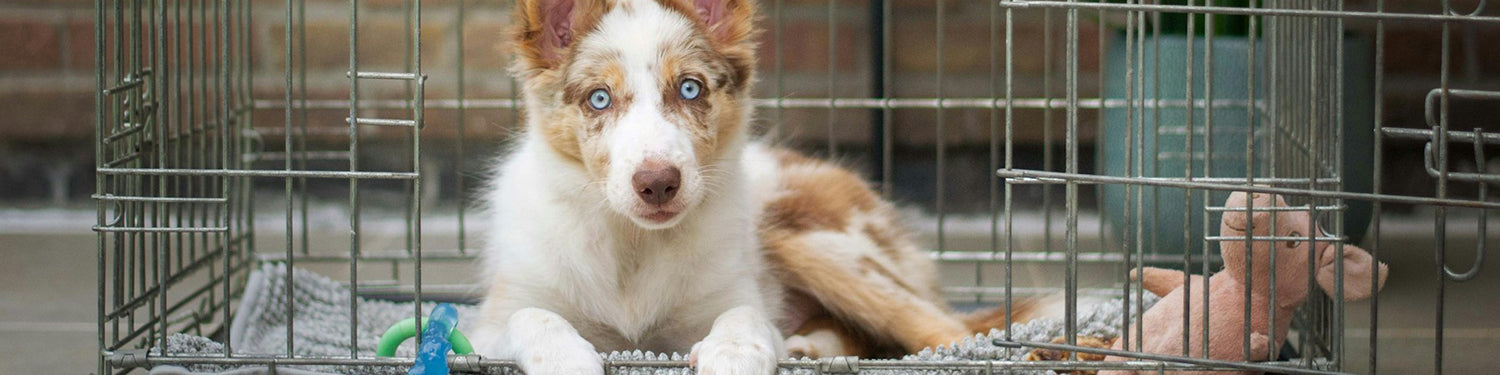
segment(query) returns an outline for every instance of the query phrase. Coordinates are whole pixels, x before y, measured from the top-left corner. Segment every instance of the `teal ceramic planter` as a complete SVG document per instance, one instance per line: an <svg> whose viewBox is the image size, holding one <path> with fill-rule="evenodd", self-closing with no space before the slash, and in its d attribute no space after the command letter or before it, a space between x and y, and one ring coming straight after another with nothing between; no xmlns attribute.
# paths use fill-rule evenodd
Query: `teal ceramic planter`
<svg viewBox="0 0 1500 375"><path fill-rule="evenodd" d="M1128 111L1118 104L1104 109L1097 154L1101 175L1181 178L1189 173L1196 177L1243 177L1250 173L1266 176L1266 152L1289 152L1275 149L1271 131L1264 125L1262 109L1250 109L1246 103L1265 98L1264 41L1258 41L1257 61L1249 61L1249 43L1245 37L1216 36L1213 46L1212 97L1215 102L1210 125L1208 111L1200 106L1187 110L1188 72L1192 73L1194 99L1205 100L1207 45L1201 35L1193 41L1193 67L1188 67L1188 41L1185 35L1148 36L1141 47L1139 78L1126 79L1127 58L1124 35L1116 35L1107 53L1105 99L1126 100L1127 85L1140 85L1129 91L1134 99L1146 98L1148 104ZM1173 188L1139 187L1140 195L1129 194L1125 185L1105 185L1100 188L1101 213L1117 243L1135 239L1138 232L1147 254L1181 254L1185 251L1202 254L1204 227L1217 232L1219 215L1204 215L1204 190L1187 191ZM1344 133L1344 191L1369 191L1370 85L1360 79L1369 75L1368 58L1359 59L1359 43L1346 43L1346 60L1358 62L1346 65ZM1344 232L1357 240L1368 220L1368 205L1351 201ZM1228 193L1224 192L1207 192L1209 205L1219 205ZM1246 159L1247 139L1255 137L1255 162ZM1254 72L1255 97L1251 98L1249 73ZM1163 103L1154 109L1149 102L1158 99ZM1258 123L1251 135L1251 120ZM1193 129L1191 148L1188 129Z"/></svg>
<svg viewBox="0 0 1500 375"><path fill-rule="evenodd" d="M1194 98L1204 100L1206 44L1201 36L1194 39L1192 71L1188 68L1187 38L1183 35L1164 35L1148 39L1140 47L1140 69L1126 82L1127 55L1125 38L1117 34L1107 54L1105 98L1126 100L1128 85L1139 86L1128 91L1135 100L1160 100L1164 103L1155 109L1149 104L1128 111L1119 105L1105 108L1098 155L1103 174L1114 176L1184 177L1191 161L1191 175L1223 177L1244 177L1246 172L1245 150L1252 113L1244 105L1215 107L1212 116L1212 135L1209 139L1207 111L1202 108L1192 109L1192 158L1188 154L1189 112L1185 105L1188 92L1188 72L1192 72ZM1117 239L1133 238L1139 233L1148 253L1180 254L1184 251L1201 252L1204 221L1202 192L1194 192L1191 198L1184 189L1140 187L1141 194L1128 197L1125 185L1105 185L1100 188L1102 210L1106 221ZM1250 99L1248 73L1261 67L1248 61L1248 42L1245 38L1217 37L1214 44L1213 95L1215 102L1245 102ZM1126 233L1126 228L1140 226L1138 233ZM1263 91L1264 85L1257 83L1255 87ZM1258 141L1259 153L1265 149Z"/></svg>

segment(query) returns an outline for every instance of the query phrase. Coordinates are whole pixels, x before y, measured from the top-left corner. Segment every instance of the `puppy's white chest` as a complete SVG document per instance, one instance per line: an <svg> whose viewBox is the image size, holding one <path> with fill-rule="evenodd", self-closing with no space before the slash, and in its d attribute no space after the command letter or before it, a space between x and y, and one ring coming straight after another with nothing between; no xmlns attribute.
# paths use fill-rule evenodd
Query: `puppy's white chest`
<svg viewBox="0 0 1500 375"><path fill-rule="evenodd" d="M695 310L718 304L701 304L705 298L704 287L712 288L715 281L698 275L691 266L672 262L667 254L653 254L638 259L622 260L613 276L612 285L604 285L594 290L614 292L589 295L589 301L577 301L575 306L592 306L580 319L594 324L581 324L580 333L605 351L609 347L674 351L683 350L706 334L712 323L711 314L702 314Z"/></svg>

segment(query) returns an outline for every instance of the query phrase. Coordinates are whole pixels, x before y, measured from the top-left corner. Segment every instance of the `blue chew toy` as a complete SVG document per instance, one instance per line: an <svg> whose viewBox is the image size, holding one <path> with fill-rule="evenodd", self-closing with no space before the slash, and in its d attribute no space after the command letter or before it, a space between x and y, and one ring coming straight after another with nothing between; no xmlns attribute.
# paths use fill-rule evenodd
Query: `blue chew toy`
<svg viewBox="0 0 1500 375"><path fill-rule="evenodd" d="M414 366L409 369L407 375L447 375L449 371L446 358L450 349L461 355L472 353L472 347L466 338L456 330L457 313L454 307L446 303L441 303L434 307L429 316L422 319L424 326L418 347ZM394 325L382 336L377 351L378 356L388 357L394 355L395 349L402 342L415 335L416 320L408 318Z"/></svg>
<svg viewBox="0 0 1500 375"><path fill-rule="evenodd" d="M447 303L441 303L436 306L430 316L430 320L422 336L414 366L408 371L407 375L446 375L450 372L445 359L452 346L448 339L457 324L457 314L455 309Z"/></svg>

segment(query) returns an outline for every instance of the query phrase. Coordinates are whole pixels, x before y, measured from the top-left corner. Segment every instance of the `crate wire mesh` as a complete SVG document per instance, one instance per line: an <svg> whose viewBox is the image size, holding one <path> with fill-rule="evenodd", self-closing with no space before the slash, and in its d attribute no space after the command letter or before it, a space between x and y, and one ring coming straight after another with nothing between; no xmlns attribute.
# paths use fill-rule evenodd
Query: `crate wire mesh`
<svg viewBox="0 0 1500 375"><path fill-rule="evenodd" d="M246 22L248 3L185 3L171 9L175 22L166 23L167 9L143 2L130 4L96 3L97 74L96 181L99 294L99 349L110 352L158 338L172 327L195 327L220 317L228 319L238 277L243 275L253 243L253 221L248 219L246 175L257 173L245 169L241 158L250 140L241 131L248 122L250 101Z"/></svg>
<svg viewBox="0 0 1500 375"><path fill-rule="evenodd" d="M1450 128L1448 108L1453 100L1497 100L1500 93L1450 86L1450 32L1468 25L1500 23L1481 3L1466 12L1444 1L1438 14L1386 12L1383 0L1370 9L1346 10L1342 2L1326 0L1149 2L933 1L934 68L922 95L900 95L896 89L894 23L900 4L885 0L863 6L828 1L826 96L801 94L810 84L784 69L783 43L795 38L783 26L788 3L762 0L772 57L756 101L773 137L802 137L800 145L830 156L861 154L885 195L896 194L902 115L925 114L932 121L914 125L933 135L932 256L947 270L972 276L948 280L945 291L956 300L1006 305L1019 295L1062 291L1068 298L1067 316L1077 317L1079 296L1101 293L1124 294L1126 309L1143 310L1141 286L1126 281L1126 270L1141 265L1169 265L1205 275L1217 270L1217 242L1286 240L1211 237L1212 220L1228 191L1275 193L1314 213L1330 234L1297 240L1352 244L1346 213L1359 204L1371 205L1372 233L1378 234L1383 203L1434 206L1435 258L1442 265L1450 210L1477 210L1479 233L1486 233L1487 185L1500 179L1483 168L1485 145L1500 145L1500 133ZM348 13L347 46L308 45L308 1L97 0L97 175L100 374L121 373L162 364L302 365L341 364L409 366L413 360L363 357L351 343L370 339L351 333L348 357L297 357L289 325L284 355L245 355L228 346L223 356L161 355L169 333L188 332L229 341L227 330L247 272L262 261L337 270L354 295L393 294L417 301L469 291L468 286L424 283L423 269L471 260L473 239L464 204L457 205L453 249L424 249L424 209L436 171L424 167L422 131L452 126L455 170L466 171L465 115L484 110L518 116L515 96L466 96L465 32L452 33L457 47L450 75L432 76L454 96L425 99L430 69L423 70L423 24L435 22L419 0L401 4L405 59L394 66L361 64L361 12L372 5L313 1L313 7ZM1135 362L888 361L864 359L785 360L786 368L971 370L1132 368L1153 370L1246 369L1298 373L1345 371L1362 359L1345 356L1346 314L1342 301L1314 297L1297 313L1293 338L1281 338L1301 354L1287 361L1253 363L1135 354ZM1408 21L1443 30L1441 81L1428 95L1426 124L1414 130L1381 124L1382 100L1373 101L1373 119L1347 129L1349 96L1383 92L1385 24ZM978 91L960 89L944 63L953 6L987 10L988 34L963 36L986 39L988 75ZM953 192L974 186L952 186L952 132L964 130L943 114L957 111L983 113L987 170L994 172L980 198L955 201ZM1438 181L1434 197L1383 194L1379 183L1382 172L1382 147L1388 142L1426 142L1426 174ZM852 91L841 83L838 16L861 11L870 27L868 91ZM347 239L341 251L321 252L308 198L319 183L346 185ZM309 93L309 49L341 48L348 50L347 100L315 99ZM1374 87L1347 91L1345 22L1374 23ZM1016 54L1035 53L1014 47L1024 38L1043 38L1040 90L1018 79ZM371 245L370 237L388 228L367 228L363 208L399 209L399 242ZM1089 121L1124 130L1096 139L1104 146L1121 144L1120 154L1099 150L1102 172L1088 173L1084 137ZM1374 184L1368 192L1352 187L1347 149L1373 147L1373 166ZM955 237L959 206L984 206L979 246ZM1163 18L1184 16L1185 53L1165 52ZM1086 72L1079 60L1109 55L1108 47L1122 47L1121 72ZM1041 126L1041 165L1029 169L1017 133ZM281 39L281 69L261 69L255 38ZM850 116L870 119L867 142L850 142L836 132ZM1472 146L1481 169L1474 173L1450 171L1452 150ZM510 371L510 362L455 356L455 369ZM821 142L805 141L818 124L796 121L795 111L821 111L826 134ZM277 183L283 206L256 205L256 183ZM341 127L310 127L309 112L348 112ZM1047 265L1063 278L1029 286L1016 275ZM1431 372L1442 373L1443 284L1438 283L1437 357ZM444 19L463 31L469 1L444 5ZM1222 34L1224 16L1241 16L1247 32L1235 43ZM282 243L257 242L257 220L283 230ZM1067 344L1022 343L1028 348L1073 348L1074 319L1065 319ZM1043 35L1028 35L1014 25L1026 17L1043 18ZM1377 324L1371 323L1367 372L1377 371ZM278 34L257 30L256 17L283 16ZM1444 282L1472 279L1480 268L1461 272L1438 268ZM426 109L453 111L453 124L425 120ZM1041 226L1042 241L1020 239L1016 227ZM1231 59L1244 68L1231 80L1214 78ZM1450 195L1453 184L1478 185L1478 197ZM1082 23L1116 24L1115 41L1106 27L1089 36ZM1223 55L1214 46L1243 42L1243 54ZM1096 229L1088 220L1090 195L1100 202ZM610 369L683 363L610 362ZM1167 61L1183 62L1185 76L1161 68ZM457 197L468 197L473 187L456 178ZM395 199L370 192L377 186L399 193ZM1369 236L1370 252L1380 253L1379 236ZM1176 227L1181 237L1156 233L1160 227ZM352 326L358 324L358 304L349 305ZM1142 333L1123 330L1122 340L1138 340ZM1368 144L1350 140L1351 133L1368 134ZM1019 120L1027 114L1039 114L1040 125ZM1096 36L1098 52L1080 46ZM375 153L393 159L371 166ZM1231 85L1245 91L1220 96Z"/></svg>

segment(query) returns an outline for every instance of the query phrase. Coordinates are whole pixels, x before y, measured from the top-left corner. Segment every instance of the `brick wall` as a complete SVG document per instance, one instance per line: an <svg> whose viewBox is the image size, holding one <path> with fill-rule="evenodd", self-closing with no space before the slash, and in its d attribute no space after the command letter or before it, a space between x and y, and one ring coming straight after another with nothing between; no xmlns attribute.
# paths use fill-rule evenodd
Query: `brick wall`
<svg viewBox="0 0 1500 375"><path fill-rule="evenodd" d="M38 200L53 203L86 196L85 190L73 189L90 177L92 151L84 141L93 135L93 12L91 3L86 1L0 1L0 97L0 200Z"/></svg>
<svg viewBox="0 0 1500 375"><path fill-rule="evenodd" d="M0 112L5 114L0 131L0 139L12 141L41 141L59 138L88 137L92 132L94 46L92 5L86 1L14 1L0 8L0 52L0 91Z"/></svg>
<svg viewBox="0 0 1500 375"><path fill-rule="evenodd" d="M75 198L86 195L93 124L93 2L78 0L0 0L0 67L0 199ZM764 41L762 45L760 97L814 98L871 96L873 71L867 1L837 0L832 18L826 0L794 0L763 0ZM892 97L930 97L938 95L938 56L941 52L943 97L987 97L1002 88L991 74L991 57L1002 59L996 66L1003 73L1004 49L992 50L990 6L986 1L946 0L940 52L937 41L938 18L933 0L893 0L890 58ZM499 39L509 20L509 0L464 1L463 27L457 24L458 1L425 2L423 24L423 63L430 78L428 101L457 97L457 67L463 65L465 96L470 99L509 98L513 87L505 70L509 53ZM1440 30L1435 23L1387 23L1384 122L1397 126L1421 126L1423 94L1437 84ZM1039 9L1014 12L1014 96L1063 95L1064 12L1053 12L1050 23ZM785 109L761 111L758 128L777 128L779 138L817 150L835 146L855 165L867 159L874 115L870 110ZM347 1L308 0L305 57L309 99L341 101L347 99ZM360 21L360 60L364 70L403 71L406 55L405 0L364 1ZM252 38L255 98L279 103L284 89L284 1L254 0ZM952 187L984 182L992 111L981 109L944 110L945 143L951 146L950 174ZM1454 88L1500 89L1500 37L1500 26L1454 27L1451 55ZM931 179L932 148L937 136L934 109L900 109L891 114L899 160L915 166L910 179ZM1114 29L1097 27L1093 11L1080 15L1079 97L1098 96L1100 55ZM465 111L465 137L477 158L511 131L516 114L509 110L476 108ZM1016 110L1016 140L1027 152L1022 163L1039 164L1046 115L1039 109ZM452 109L429 108L424 138L445 150L457 134L457 113ZM1491 104L1454 103L1455 127L1495 127ZM309 127L343 128L344 108L309 111ZM284 115L280 109L258 109L254 126L276 137ZM1438 5L1426 0L1388 0L1388 11L1435 13ZM364 98L404 98L402 84L366 83ZM1085 110L1079 121L1086 154L1094 138L1096 114ZM1349 35L1372 35L1373 22L1347 21ZM336 128L315 140L332 149L343 148ZM1054 140L1062 138L1064 113L1055 110L1050 117ZM398 143L395 130L371 130L372 140ZM1374 0L1346 1L1347 9L1372 10ZM379 110L366 114L389 117L404 116L405 110ZM1477 0L1462 0L1456 7L1469 10ZM32 181L73 181L61 187ZM433 151L433 160L457 157ZM1392 152L1415 152L1398 144ZM1405 164L1407 158L1387 159Z"/></svg>

